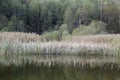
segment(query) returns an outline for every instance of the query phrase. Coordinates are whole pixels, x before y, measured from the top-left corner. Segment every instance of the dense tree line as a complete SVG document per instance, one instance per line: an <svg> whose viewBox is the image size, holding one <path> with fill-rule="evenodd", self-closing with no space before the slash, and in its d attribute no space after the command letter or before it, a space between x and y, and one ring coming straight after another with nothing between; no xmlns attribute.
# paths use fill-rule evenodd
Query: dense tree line
<svg viewBox="0 0 120 80"><path fill-rule="evenodd" d="M57 30L59 29L59 27L65 24L66 25L69 32L72 33L74 29L78 28L81 25L87 25L91 23L91 21L95 20L97 21L101 21L107 24L107 32L112 33L120 33L120 9L117 3L112 0L0 0L0 30L3 31L10 31L29 32L34 32L40 34L46 31Z"/></svg>

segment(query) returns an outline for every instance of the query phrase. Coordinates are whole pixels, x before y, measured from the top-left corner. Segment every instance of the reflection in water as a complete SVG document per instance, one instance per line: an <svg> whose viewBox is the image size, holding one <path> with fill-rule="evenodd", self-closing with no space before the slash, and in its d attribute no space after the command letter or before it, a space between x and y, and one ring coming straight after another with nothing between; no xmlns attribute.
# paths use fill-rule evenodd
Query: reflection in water
<svg viewBox="0 0 120 80"><path fill-rule="evenodd" d="M57 56L53 55L25 55L27 56L23 55L25 56L19 55L20 56L16 55L11 55L7 56L0 56L0 62L1 64L9 66L9 65L13 64L17 66L24 66L24 64L33 64L37 66L45 65L49 66L53 66L57 64L60 65L72 66L87 67L94 68L96 67L109 68L107 67L112 68L120 68L120 59L119 57L105 56L76 56L70 55L64 56L66 55L62 56L64 55L55 55Z"/></svg>
<svg viewBox="0 0 120 80"><path fill-rule="evenodd" d="M101 70L103 69L97 68L92 69L88 68L84 68L74 67L59 66L55 65L57 66L50 66L52 67L44 66L37 67L33 66L19 67L9 66L11 67L1 67L0 70L0 80L120 80L120 71L113 69Z"/></svg>
<svg viewBox="0 0 120 80"><path fill-rule="evenodd" d="M0 70L0 80L120 80L120 69L119 71L120 65L120 59L116 57L106 56L107 57L99 56L69 56L71 55L63 56L58 55L56 56L48 55L42 56L44 55L29 55L24 56L20 55L11 55L7 56L0 56L0 65L1 63Z"/></svg>

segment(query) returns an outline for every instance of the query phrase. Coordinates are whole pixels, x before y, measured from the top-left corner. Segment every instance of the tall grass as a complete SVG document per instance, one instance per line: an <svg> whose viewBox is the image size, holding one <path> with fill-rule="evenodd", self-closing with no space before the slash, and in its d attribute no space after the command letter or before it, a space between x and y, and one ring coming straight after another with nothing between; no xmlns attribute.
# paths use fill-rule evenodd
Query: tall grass
<svg viewBox="0 0 120 80"><path fill-rule="evenodd" d="M59 41L49 41L47 42L44 37L42 37L39 35L32 33L17 33L9 32L11 33L3 32L1 33L0 34L0 54L44 54L67 55L67 54L74 55L74 54L81 55L120 55L119 40L120 35L113 34L101 35L96 35L78 36L72 36L72 35L68 37L67 35L66 39L64 36L63 40Z"/></svg>
<svg viewBox="0 0 120 80"><path fill-rule="evenodd" d="M44 38L41 36L37 34L33 33L28 33L14 32L0 32L0 42L8 41L11 42L28 42L26 43L31 42L37 42L44 41Z"/></svg>
<svg viewBox="0 0 120 80"><path fill-rule="evenodd" d="M112 41L115 42L115 40L118 41L119 41L120 37L119 39L120 35L120 34L106 34L102 35L104 34L101 34L97 35L88 35L74 36L76 35L69 37L71 38L64 38L63 41L67 41L72 42L70 41L75 42L73 41L78 42L88 42L91 43L89 42L96 43L106 43L111 44ZM116 43L118 43L117 41ZM117 39L118 40L116 40L116 39Z"/></svg>
<svg viewBox="0 0 120 80"><path fill-rule="evenodd" d="M1 33L0 34L0 63L6 66L13 64L17 66L22 66L28 64L32 64L40 66L43 65L52 66L56 65L75 66L86 67L93 68L97 67L104 68L110 67L108 68L119 68L120 70L120 62L119 58L120 52L120 43L119 45L120 39L120 35L118 34L112 34L100 35L74 36L73 35L65 36L64 37L61 41L57 41L53 40L54 41L48 41L42 36L32 33L17 33L9 32L11 33L3 32ZM90 57L85 58L84 55ZM98 57L95 56L97 55ZM50 57L53 56L55 57ZM96 57L91 57L94 56ZM101 57L102 55L102 59Z"/></svg>
<svg viewBox="0 0 120 80"><path fill-rule="evenodd" d="M39 42L25 43L17 42L11 43L5 44L7 43L2 43L1 48L2 53L5 54L3 53L8 54L49 54L64 55L68 54L75 55L115 55L117 54L113 53L112 48L113 47L111 47L106 44L100 43L102 44L98 43L100 44L94 43L86 43L82 42L82 43L75 42L73 43L61 41L59 42L54 41L50 42Z"/></svg>

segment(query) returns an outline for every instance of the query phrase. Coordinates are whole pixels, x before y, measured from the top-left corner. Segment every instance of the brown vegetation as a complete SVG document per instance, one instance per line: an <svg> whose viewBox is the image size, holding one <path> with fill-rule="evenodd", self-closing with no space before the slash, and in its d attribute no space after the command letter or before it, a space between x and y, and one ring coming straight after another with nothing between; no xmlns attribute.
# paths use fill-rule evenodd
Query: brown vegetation
<svg viewBox="0 0 120 80"><path fill-rule="evenodd" d="M63 40L59 41L51 41L47 42L43 37L33 33L23 33L4 32L0 33L1 44L0 45L0 52L3 54L11 54L9 53L16 54L78 54L82 55L83 54L88 55L92 54L101 55L119 55L120 51L119 50L119 46L120 38L119 40L120 35L111 34L101 35L96 35L78 36L74 36L70 35L63 38Z"/></svg>

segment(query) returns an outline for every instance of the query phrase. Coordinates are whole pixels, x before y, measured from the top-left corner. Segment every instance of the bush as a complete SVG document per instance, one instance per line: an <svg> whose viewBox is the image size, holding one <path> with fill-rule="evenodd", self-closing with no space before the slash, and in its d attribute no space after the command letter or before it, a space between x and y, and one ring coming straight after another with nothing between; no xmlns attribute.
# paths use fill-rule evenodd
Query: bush
<svg viewBox="0 0 120 80"><path fill-rule="evenodd" d="M1 32L8 32L8 30L9 32L8 27L5 27L1 29Z"/></svg>
<svg viewBox="0 0 120 80"><path fill-rule="evenodd" d="M62 24L59 28L59 30L58 30L60 34L61 37L63 33L63 32L67 30L67 24Z"/></svg>
<svg viewBox="0 0 120 80"><path fill-rule="evenodd" d="M88 35L101 34L106 34L107 33L106 30L106 24L104 22L98 21L100 22L93 21L89 24L91 25L85 26L81 25L77 28L74 30L73 31L73 35Z"/></svg>
<svg viewBox="0 0 120 80"><path fill-rule="evenodd" d="M46 32L42 35L45 39L47 41L59 40L60 39L60 35L58 31L54 31L52 32Z"/></svg>
<svg viewBox="0 0 120 80"><path fill-rule="evenodd" d="M68 29L67 24L62 24L59 28L59 30L58 30L60 34L60 39L62 39L66 36L70 35L68 30L67 27Z"/></svg>
<svg viewBox="0 0 120 80"><path fill-rule="evenodd" d="M66 38L70 38L71 36L68 30L64 30L63 34L62 35L62 40L65 40Z"/></svg>
<svg viewBox="0 0 120 80"><path fill-rule="evenodd" d="M68 30L64 30L63 35L62 33L62 37L65 36L70 35L69 31Z"/></svg>

